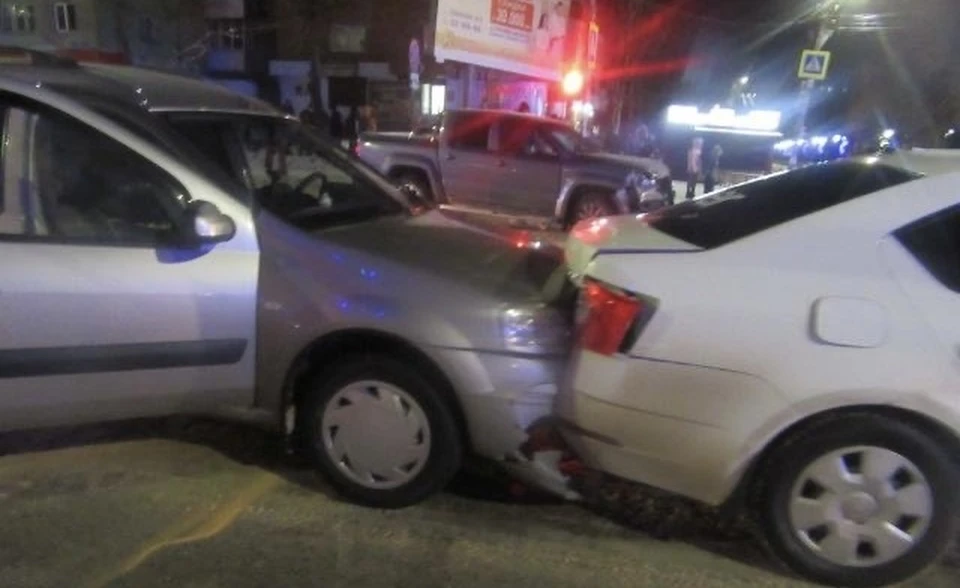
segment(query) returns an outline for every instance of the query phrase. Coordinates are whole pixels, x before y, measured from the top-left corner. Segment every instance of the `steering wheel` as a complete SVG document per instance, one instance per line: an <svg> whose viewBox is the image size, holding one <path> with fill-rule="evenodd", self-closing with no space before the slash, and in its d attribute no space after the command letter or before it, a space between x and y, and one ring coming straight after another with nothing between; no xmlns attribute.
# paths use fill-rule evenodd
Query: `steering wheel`
<svg viewBox="0 0 960 588"><path fill-rule="evenodd" d="M297 194L305 194L306 188L315 182L320 181L320 191L321 193L323 188L327 183L327 178L323 172L317 171L310 174L296 185L293 189L293 192ZM317 197L318 201L321 198Z"/></svg>

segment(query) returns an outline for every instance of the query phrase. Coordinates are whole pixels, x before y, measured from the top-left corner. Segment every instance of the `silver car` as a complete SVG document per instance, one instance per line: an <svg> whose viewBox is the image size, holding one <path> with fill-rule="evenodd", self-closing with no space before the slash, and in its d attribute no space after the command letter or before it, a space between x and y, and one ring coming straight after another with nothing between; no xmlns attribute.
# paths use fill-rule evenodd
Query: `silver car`
<svg viewBox="0 0 960 588"><path fill-rule="evenodd" d="M530 425L549 412L567 345L569 294L564 268L555 258L455 222L436 212L415 213L383 178L272 107L201 81L137 69L52 62L25 51L22 65L0 66L0 104L3 128L0 210L0 430L188 413L220 416L289 433L343 495L364 504L393 508L415 503L442 489L469 455L479 455L537 477L535 461L522 450Z"/></svg>

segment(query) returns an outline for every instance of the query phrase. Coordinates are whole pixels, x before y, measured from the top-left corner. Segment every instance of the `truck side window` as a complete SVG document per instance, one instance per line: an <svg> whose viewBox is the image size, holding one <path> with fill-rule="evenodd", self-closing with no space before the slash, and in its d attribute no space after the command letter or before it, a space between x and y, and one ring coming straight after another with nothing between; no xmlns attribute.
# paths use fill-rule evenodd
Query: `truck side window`
<svg viewBox="0 0 960 588"><path fill-rule="evenodd" d="M546 157L556 157L557 153L540 135L537 123L524 117L505 117L500 121L499 144L500 152L507 155L545 158Z"/></svg>
<svg viewBox="0 0 960 588"><path fill-rule="evenodd" d="M478 113L460 113L451 119L448 131L448 141L451 148L464 149L480 151L490 151L491 133L495 120L490 114L477 112Z"/></svg>

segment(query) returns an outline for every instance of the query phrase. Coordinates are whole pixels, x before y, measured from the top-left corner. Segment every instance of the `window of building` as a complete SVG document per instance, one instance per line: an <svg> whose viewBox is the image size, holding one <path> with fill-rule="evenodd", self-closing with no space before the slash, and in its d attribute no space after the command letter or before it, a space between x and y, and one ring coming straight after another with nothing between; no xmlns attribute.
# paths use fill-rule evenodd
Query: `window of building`
<svg viewBox="0 0 960 588"><path fill-rule="evenodd" d="M0 4L0 31L4 32L21 33L31 33L35 31L35 9L32 4L20 2L16 3L4 2Z"/></svg>
<svg viewBox="0 0 960 588"><path fill-rule="evenodd" d="M221 19L217 20L209 21L213 47L217 49L236 50L242 50L245 46L245 28L243 19Z"/></svg>
<svg viewBox="0 0 960 588"><path fill-rule="evenodd" d="M68 32L77 30L77 20L76 7L73 3L65 2L59 2L54 5L55 27L58 32Z"/></svg>

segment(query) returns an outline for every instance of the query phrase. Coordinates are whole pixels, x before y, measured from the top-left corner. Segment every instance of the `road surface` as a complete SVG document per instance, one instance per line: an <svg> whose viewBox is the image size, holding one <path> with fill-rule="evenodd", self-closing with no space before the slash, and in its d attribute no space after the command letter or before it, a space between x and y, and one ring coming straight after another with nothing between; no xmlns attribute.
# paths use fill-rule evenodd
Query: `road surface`
<svg viewBox="0 0 960 588"><path fill-rule="evenodd" d="M544 500L524 503L497 500L498 496L472 481L460 483L460 489L410 509L384 512L341 503L310 471L285 454L270 437L240 428L184 420L128 424L48 433L0 436L0 586L24 588L59 586L84 587L320 587L562 587L797 587L806 585L776 572L751 541L730 539L699 542L656 540L574 505ZM954 588L960 584L960 569L944 565L909 585L919 587Z"/></svg>

